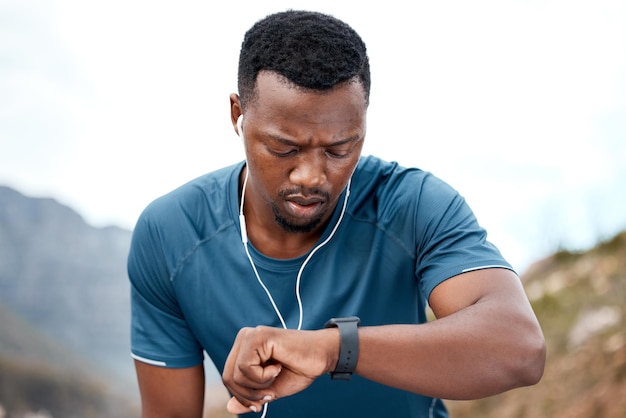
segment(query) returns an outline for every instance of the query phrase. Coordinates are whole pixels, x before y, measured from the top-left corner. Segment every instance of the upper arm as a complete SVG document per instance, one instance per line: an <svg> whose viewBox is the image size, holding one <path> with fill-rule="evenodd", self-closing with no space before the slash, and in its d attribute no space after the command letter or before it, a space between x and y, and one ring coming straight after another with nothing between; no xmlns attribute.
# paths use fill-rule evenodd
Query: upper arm
<svg viewBox="0 0 626 418"><path fill-rule="evenodd" d="M202 364L193 367L183 368L168 368L155 366L135 360L135 364L141 397L143 418L201 418L204 404L204 369Z"/></svg>
<svg viewBox="0 0 626 418"><path fill-rule="evenodd" d="M535 318L519 278L513 271L502 268L488 268L460 274L442 282L433 290L430 296L429 303L435 315L439 318L447 316L462 309L478 303L490 301L495 308L501 309L500 314L506 311L514 311L535 321Z"/></svg>
<svg viewBox="0 0 626 418"><path fill-rule="evenodd" d="M480 335L490 341L489 348L491 354L506 353L507 362L500 359L502 372L508 370L509 381L507 388L536 384L542 376L545 364L546 352L545 340L539 323L533 311L520 280L515 273L506 269L494 268L474 271L458 275L443 282L434 289L429 300L431 307L437 318L451 319L458 326L472 334Z"/></svg>

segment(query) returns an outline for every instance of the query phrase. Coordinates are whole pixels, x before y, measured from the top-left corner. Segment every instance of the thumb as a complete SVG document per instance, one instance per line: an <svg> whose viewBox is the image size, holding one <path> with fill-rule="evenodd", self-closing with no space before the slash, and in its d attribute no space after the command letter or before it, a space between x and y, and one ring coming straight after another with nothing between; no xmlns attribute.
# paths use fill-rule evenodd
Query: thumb
<svg viewBox="0 0 626 418"><path fill-rule="evenodd" d="M248 407L239 402L236 397L232 396L227 404L227 411L232 414L238 415L240 414L244 414L248 413L252 411L254 412L258 412L255 406Z"/></svg>

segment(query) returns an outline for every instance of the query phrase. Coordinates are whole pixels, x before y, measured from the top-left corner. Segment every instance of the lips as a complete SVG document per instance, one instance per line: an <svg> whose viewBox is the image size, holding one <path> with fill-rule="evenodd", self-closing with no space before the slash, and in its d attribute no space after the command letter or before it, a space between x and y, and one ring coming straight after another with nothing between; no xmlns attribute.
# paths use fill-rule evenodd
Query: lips
<svg viewBox="0 0 626 418"><path fill-rule="evenodd" d="M324 203L324 199L320 197L311 197L293 196L286 199L286 205L290 213L297 218L311 218L316 216L320 211Z"/></svg>

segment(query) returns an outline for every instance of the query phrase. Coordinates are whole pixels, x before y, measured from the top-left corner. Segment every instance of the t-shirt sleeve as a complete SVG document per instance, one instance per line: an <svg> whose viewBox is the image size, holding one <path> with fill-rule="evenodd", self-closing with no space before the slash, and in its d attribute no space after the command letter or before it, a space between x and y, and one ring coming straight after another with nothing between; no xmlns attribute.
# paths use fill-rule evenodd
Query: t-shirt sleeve
<svg viewBox="0 0 626 418"><path fill-rule="evenodd" d="M463 197L446 183L430 175L425 181L421 190L415 216L417 228L416 234L418 238L417 247L416 277L420 279L422 292L428 298L435 287L447 279L469 271L490 268L504 268L513 270L497 248L487 238L487 231L480 226L474 214Z"/></svg>
<svg viewBox="0 0 626 418"><path fill-rule="evenodd" d="M151 213L148 209L141 216L133 232L127 267L131 286L131 349L132 357L145 363L167 367L189 367L202 363L203 357L202 348L190 329L178 304L171 274L176 265L176 258L165 251L163 243L167 241L167 234L158 227L158 223L152 220Z"/></svg>

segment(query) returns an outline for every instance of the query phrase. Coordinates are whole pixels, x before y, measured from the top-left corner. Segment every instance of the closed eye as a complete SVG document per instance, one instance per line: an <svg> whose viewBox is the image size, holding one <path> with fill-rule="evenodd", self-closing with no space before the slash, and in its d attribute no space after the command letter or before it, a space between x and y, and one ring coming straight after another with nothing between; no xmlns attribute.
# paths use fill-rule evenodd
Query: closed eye
<svg viewBox="0 0 626 418"><path fill-rule="evenodd" d="M270 139L265 144L267 151L273 156L280 158L284 158L296 155L301 149L301 147L289 140L275 136L270 136ZM330 158L337 159L342 159L350 156L354 148L363 139L358 137L352 137L328 145L324 149L325 154Z"/></svg>
<svg viewBox="0 0 626 418"><path fill-rule="evenodd" d="M330 157L339 159L348 157L350 154L351 148L350 146L350 149L328 149L326 150L326 154Z"/></svg>
<svg viewBox="0 0 626 418"><path fill-rule="evenodd" d="M277 136L269 135L269 138L265 142L266 148L271 155L276 157L283 158L288 157L294 155L299 151L299 147L293 142Z"/></svg>
<svg viewBox="0 0 626 418"><path fill-rule="evenodd" d="M352 152L354 147L360 142L360 138L351 138L335 144L327 148L325 152L329 157L334 158L340 159L349 157Z"/></svg>
<svg viewBox="0 0 626 418"><path fill-rule="evenodd" d="M279 150L274 150L268 147L268 151L272 156L283 158L291 156L298 152L298 150L296 149L292 149L285 151Z"/></svg>

